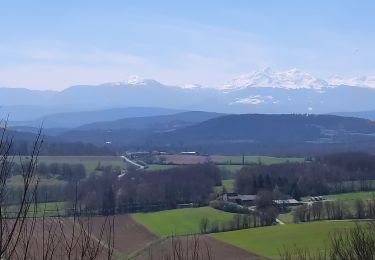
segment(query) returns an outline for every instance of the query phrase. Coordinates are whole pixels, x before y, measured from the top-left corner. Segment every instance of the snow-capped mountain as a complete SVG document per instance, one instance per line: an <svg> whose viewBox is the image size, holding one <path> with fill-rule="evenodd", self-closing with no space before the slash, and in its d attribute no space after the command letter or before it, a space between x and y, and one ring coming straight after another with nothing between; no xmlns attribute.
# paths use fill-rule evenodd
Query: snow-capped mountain
<svg viewBox="0 0 375 260"><path fill-rule="evenodd" d="M124 81L114 82L104 83L99 85L102 86L137 86L157 84L161 84L161 83L155 80L151 79L146 79L140 76L136 75L131 75Z"/></svg>
<svg viewBox="0 0 375 260"><path fill-rule="evenodd" d="M123 107L160 107L184 110L197 110L228 113L320 113L349 112L375 110L375 87L375 77L370 76L348 79L336 77L325 80L313 76L308 73L295 69L284 71L276 71L268 68L239 77L220 87L206 87L195 84L189 84L176 86L166 85L155 80L142 78L138 76L131 76L126 81L96 85L88 85L74 86L61 91L37 91L22 89L0 88L0 107L7 106L7 110L2 107L0 112L5 111L11 115L18 111L20 106L33 106L42 104L45 108L37 110L39 116L41 111L59 111L72 110L76 111L108 109Z"/></svg>
<svg viewBox="0 0 375 260"><path fill-rule="evenodd" d="M344 78L339 76L335 76L328 79L329 84L338 86L341 85L353 86L358 87L371 88L375 88L375 76L373 75L371 76L365 76L349 78Z"/></svg>
<svg viewBox="0 0 375 260"><path fill-rule="evenodd" d="M311 89L321 89L329 86L328 82L324 80L316 78L313 76L307 73L294 68L290 70L284 71L276 71L270 68L266 68L260 71L256 71L250 74L244 75L234 79L228 83L222 86L223 89L241 89L251 87L268 87L275 88L298 89L304 88Z"/></svg>

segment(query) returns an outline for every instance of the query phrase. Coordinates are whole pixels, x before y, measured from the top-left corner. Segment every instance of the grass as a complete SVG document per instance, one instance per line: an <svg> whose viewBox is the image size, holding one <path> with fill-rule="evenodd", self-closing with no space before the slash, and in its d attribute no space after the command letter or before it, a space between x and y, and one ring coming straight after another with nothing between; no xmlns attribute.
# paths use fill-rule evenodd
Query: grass
<svg viewBox="0 0 375 260"><path fill-rule="evenodd" d="M245 163L260 163L268 165L289 162L303 162L305 158L291 157L279 157L259 156L245 156ZM216 155L212 156L211 157L212 161L216 162L217 163L238 164L242 164L242 156L224 156Z"/></svg>
<svg viewBox="0 0 375 260"><path fill-rule="evenodd" d="M291 212L279 214L278 219L284 223L287 224L292 224L293 222L293 217L292 210Z"/></svg>
<svg viewBox="0 0 375 260"><path fill-rule="evenodd" d="M200 232L199 226L201 219L205 217L211 221L217 221L220 223L225 223L233 218L233 214L221 211L208 207L201 207L199 208L192 208L168 210L164 211L149 213L140 213L132 214L132 217L139 223L143 225L153 233L161 237L164 237L174 235L179 235L196 234Z"/></svg>
<svg viewBox="0 0 375 260"><path fill-rule="evenodd" d="M178 167L180 166L172 165L167 165L153 164L149 164L148 163L146 171L147 170L148 171L155 171L164 170L172 168Z"/></svg>
<svg viewBox="0 0 375 260"><path fill-rule="evenodd" d="M324 196L326 198L332 200L342 200L347 201L359 199L370 199L374 197L375 195L375 193L373 192L350 192L352 193L347 193L335 194Z"/></svg>
<svg viewBox="0 0 375 260"><path fill-rule="evenodd" d="M231 179L229 180L223 180L222 183L222 187L223 185L228 192L233 192L234 190L235 180Z"/></svg>
<svg viewBox="0 0 375 260"><path fill-rule="evenodd" d="M43 162L47 164L58 163L79 164L83 164L85 168L87 173L91 173L96 171L95 170L99 163L100 163L101 166L108 166L110 165L115 166L124 167L125 165L121 158L116 156L39 156L38 159L39 162Z"/></svg>
<svg viewBox="0 0 375 260"><path fill-rule="evenodd" d="M231 179L227 179L229 180L222 180L222 186L216 186L214 187L214 191L217 193L219 193L223 191L223 187L225 187L226 191L229 192L234 192L234 190L235 180Z"/></svg>
<svg viewBox="0 0 375 260"><path fill-rule="evenodd" d="M330 200L334 200L351 201L358 199L363 199L365 200L373 198L375 196L375 192L351 192L347 193L343 193L327 195L322 195L323 198ZM305 197L304 196L303 201L308 201L310 197Z"/></svg>
<svg viewBox="0 0 375 260"><path fill-rule="evenodd" d="M243 165L219 165L218 167L223 170L226 170L232 173L235 173L243 168Z"/></svg>
<svg viewBox="0 0 375 260"><path fill-rule="evenodd" d="M257 228L235 231L212 234L213 237L259 255L275 259L279 258L279 252L282 252L283 248L296 246L304 248L308 248L313 252L324 249L328 242L329 235L337 230L340 230L354 227L355 223L353 222L345 221L333 222L324 221L320 222L301 224L278 225L269 227Z"/></svg>
<svg viewBox="0 0 375 260"><path fill-rule="evenodd" d="M61 215L62 217L65 213L65 203L63 202L48 202L44 203L38 203L36 207L36 217L40 217L44 216L47 217ZM35 209L34 205L32 204L27 215L31 217L32 216L34 215ZM9 206L7 209L8 212L17 212L17 206Z"/></svg>
<svg viewBox="0 0 375 260"><path fill-rule="evenodd" d="M51 185L55 185L64 184L67 182L58 179L56 178L40 178L38 186ZM11 177L7 180L9 186L17 187L18 186L22 187L24 185L22 176L20 175L16 175Z"/></svg>

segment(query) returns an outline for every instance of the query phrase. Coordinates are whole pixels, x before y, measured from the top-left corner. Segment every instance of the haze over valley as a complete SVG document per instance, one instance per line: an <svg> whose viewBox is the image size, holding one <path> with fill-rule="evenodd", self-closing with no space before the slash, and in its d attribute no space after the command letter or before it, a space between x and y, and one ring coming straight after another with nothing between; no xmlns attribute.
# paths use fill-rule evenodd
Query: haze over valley
<svg viewBox="0 0 375 260"><path fill-rule="evenodd" d="M16 0L3 2L0 8L0 260L252 260L271 259L294 260L375 260L375 34L374 3L370 1L294 1L290 0L186 1L116 1L73 1Z"/></svg>

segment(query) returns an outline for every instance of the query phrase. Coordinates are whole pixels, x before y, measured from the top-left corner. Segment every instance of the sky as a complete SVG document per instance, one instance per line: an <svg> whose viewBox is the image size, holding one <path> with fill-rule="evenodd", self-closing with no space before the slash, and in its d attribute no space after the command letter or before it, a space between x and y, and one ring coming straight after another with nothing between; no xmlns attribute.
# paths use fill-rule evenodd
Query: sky
<svg viewBox="0 0 375 260"><path fill-rule="evenodd" d="M209 86L224 84L236 76L267 67L282 70L297 68L322 78L338 75L348 77L375 74L375 1L318 0L310 1L284 0L198 0L181 1L71 0L57 1L43 0L0 0L0 87L24 87L34 89L61 89L74 85L124 81L131 75L138 75L144 78L151 78L167 84L198 84Z"/></svg>

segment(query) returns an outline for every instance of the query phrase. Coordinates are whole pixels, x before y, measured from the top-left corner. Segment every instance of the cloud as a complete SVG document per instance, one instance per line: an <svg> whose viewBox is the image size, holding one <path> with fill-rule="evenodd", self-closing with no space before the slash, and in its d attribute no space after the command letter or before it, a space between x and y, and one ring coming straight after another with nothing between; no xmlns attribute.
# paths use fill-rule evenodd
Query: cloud
<svg viewBox="0 0 375 260"><path fill-rule="evenodd" d="M253 35L226 28L197 24L189 22L178 21L174 23L164 24L150 22L133 25L139 30L132 33L130 39L122 34L115 37L119 43L117 47L102 45L99 40L91 45L87 42L56 42L47 44L40 40L30 46L19 44L14 45L0 46L0 86L39 88L56 88L60 89L77 84L99 84L105 82L120 81L126 79L129 75L137 74L145 78L152 78L167 84L174 84L197 83L204 86L219 85L238 74L272 64L267 56L263 46L259 45Z"/></svg>
<svg viewBox="0 0 375 260"><path fill-rule="evenodd" d="M13 62L0 65L0 86L15 87L24 87L36 89L62 89L73 85L86 84L100 84L106 82L122 81L130 75L136 74L146 78L152 78L167 84L175 85L179 85L187 83L198 83L204 85L216 85L226 81L237 74L237 65L233 62L216 57L205 56L197 53L190 52L173 54L174 56L168 58L172 60L166 63L157 59L148 58L122 52L115 52L97 49L82 51L72 51L63 49L51 48L30 48L17 51L10 49L6 49L6 54L12 57Z"/></svg>

